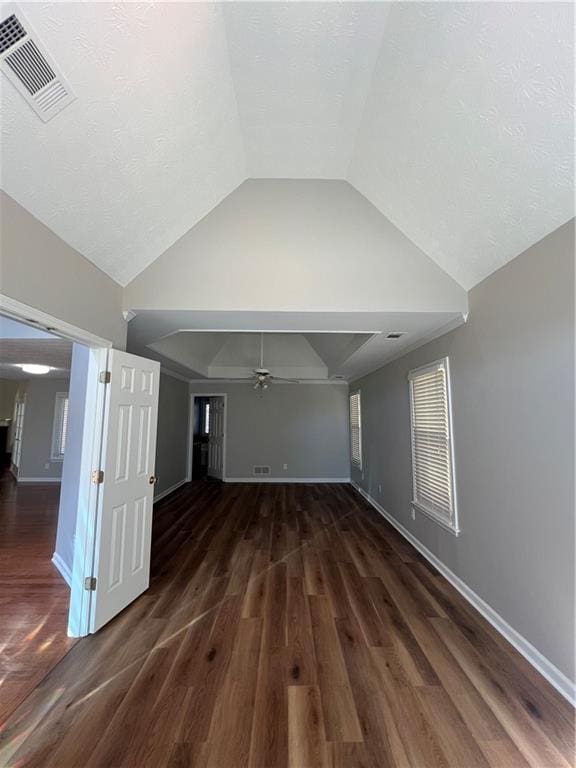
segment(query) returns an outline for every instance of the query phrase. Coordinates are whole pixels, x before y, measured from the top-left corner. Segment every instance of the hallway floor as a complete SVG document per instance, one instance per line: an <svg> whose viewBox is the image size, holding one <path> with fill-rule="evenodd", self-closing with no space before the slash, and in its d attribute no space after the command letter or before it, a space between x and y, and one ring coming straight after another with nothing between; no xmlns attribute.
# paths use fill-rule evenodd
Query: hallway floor
<svg viewBox="0 0 576 768"><path fill-rule="evenodd" d="M228 485L207 483L185 486L155 508L152 588L97 634L78 642L11 717L3 735L4 765L73 768L121 767L306 768L319 765L334 768L411 768L493 766L504 768L571 766L573 753L573 709L410 546L347 485Z"/></svg>
<svg viewBox="0 0 576 768"><path fill-rule="evenodd" d="M8 470L3 470L0 479L0 724L17 707L77 641L66 636L69 601L69 588L51 560L54 552L58 515L60 484L17 484Z"/></svg>

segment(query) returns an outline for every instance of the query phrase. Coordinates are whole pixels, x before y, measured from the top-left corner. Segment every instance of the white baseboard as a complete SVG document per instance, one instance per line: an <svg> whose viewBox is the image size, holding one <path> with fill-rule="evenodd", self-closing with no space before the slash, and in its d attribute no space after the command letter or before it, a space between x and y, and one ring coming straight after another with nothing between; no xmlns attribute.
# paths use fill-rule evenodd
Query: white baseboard
<svg viewBox="0 0 576 768"><path fill-rule="evenodd" d="M69 566L65 563L57 552L54 552L52 559L52 562L60 573L70 588L72 579L72 574Z"/></svg>
<svg viewBox="0 0 576 768"><path fill-rule="evenodd" d="M407 540L425 557L500 634L567 700L572 704L576 706L576 685L525 638L502 618L498 613L455 574L435 555L429 550L409 531L391 515L374 499L356 483L352 482L352 486Z"/></svg>
<svg viewBox="0 0 576 768"><path fill-rule="evenodd" d="M186 478L174 484L170 487L161 492L153 498L154 503L159 501L175 491L188 482L190 481Z"/></svg>
<svg viewBox="0 0 576 768"><path fill-rule="evenodd" d="M350 483L350 478L301 478L279 477L267 477L256 476L252 477L227 477L222 480L227 483L271 483L280 484L287 483L310 484L346 484Z"/></svg>
<svg viewBox="0 0 576 768"><path fill-rule="evenodd" d="M61 483L61 477L27 477L17 476L17 483Z"/></svg>

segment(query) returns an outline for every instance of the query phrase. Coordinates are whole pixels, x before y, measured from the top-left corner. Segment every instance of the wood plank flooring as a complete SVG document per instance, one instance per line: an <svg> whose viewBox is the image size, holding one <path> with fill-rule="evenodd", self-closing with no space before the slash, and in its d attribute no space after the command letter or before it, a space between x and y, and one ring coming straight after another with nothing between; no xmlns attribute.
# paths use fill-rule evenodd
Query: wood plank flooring
<svg viewBox="0 0 576 768"><path fill-rule="evenodd" d="M572 708L362 499L347 485L228 485L201 483L181 489L155 509L152 582L149 591L95 636L80 641L9 719L2 735L3 765L69 768L131 767L258 768L436 768L526 768L567 768L574 763L574 721Z"/></svg>
<svg viewBox="0 0 576 768"><path fill-rule="evenodd" d="M51 561L54 551L58 514L59 484L17 484L9 472L5 469L0 475L0 724L19 705L77 641L66 636L69 601L69 588Z"/></svg>

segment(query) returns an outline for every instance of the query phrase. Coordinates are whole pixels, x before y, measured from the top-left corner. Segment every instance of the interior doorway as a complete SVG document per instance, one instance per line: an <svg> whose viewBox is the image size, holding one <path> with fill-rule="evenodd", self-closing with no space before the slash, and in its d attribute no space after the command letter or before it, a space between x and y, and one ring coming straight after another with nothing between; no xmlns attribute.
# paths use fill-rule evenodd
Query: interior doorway
<svg viewBox="0 0 576 768"><path fill-rule="evenodd" d="M74 519L69 527L72 541L68 621L67 634L71 637L81 637L96 631L149 587L151 535L160 375L160 363L113 348L111 342L0 293L0 312L10 318L74 343L74 348L84 350L80 391L78 424L83 424L77 450L68 452L74 457L71 483ZM24 432L29 405L27 398L24 413ZM70 397L69 414L74 410Z"/></svg>
<svg viewBox="0 0 576 768"><path fill-rule="evenodd" d="M73 530L67 547L62 526L71 476L64 473L64 466L72 456L67 437L79 427L76 413L71 418L70 407L71 378L75 345L70 341L0 314L0 601L2 608L0 635L3 663L0 699L0 722L8 715L61 659L75 642L68 634Z"/></svg>
<svg viewBox="0 0 576 768"><path fill-rule="evenodd" d="M190 479L195 482L209 479L214 480L225 480L226 440L226 407L227 399L225 394L192 394L190 406L190 431L189 444L192 448L189 452Z"/></svg>

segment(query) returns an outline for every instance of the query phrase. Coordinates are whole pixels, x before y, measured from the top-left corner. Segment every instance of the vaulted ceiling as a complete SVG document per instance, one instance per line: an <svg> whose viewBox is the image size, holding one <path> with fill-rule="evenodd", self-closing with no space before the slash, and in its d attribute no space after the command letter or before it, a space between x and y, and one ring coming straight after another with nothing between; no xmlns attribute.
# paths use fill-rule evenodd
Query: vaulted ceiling
<svg viewBox="0 0 576 768"><path fill-rule="evenodd" d="M20 3L25 15L76 91L78 99L48 123L42 123L17 92L2 78L2 186L19 203L121 284L127 284L248 177L347 179L409 238L465 288L470 287L573 216L573 64L573 9L569 3L247 3L83 3Z"/></svg>

